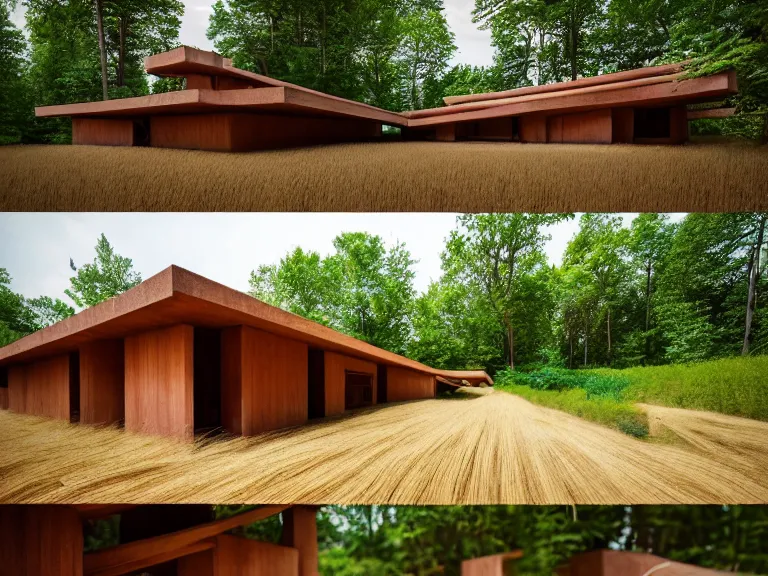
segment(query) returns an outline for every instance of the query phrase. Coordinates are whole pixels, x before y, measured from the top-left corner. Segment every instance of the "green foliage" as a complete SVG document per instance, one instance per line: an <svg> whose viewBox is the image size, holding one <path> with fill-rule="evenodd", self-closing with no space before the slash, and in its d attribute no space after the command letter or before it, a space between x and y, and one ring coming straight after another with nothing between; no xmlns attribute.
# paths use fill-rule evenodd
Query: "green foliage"
<svg viewBox="0 0 768 576"><path fill-rule="evenodd" d="M388 249L381 238L364 233L342 233L334 239L335 254L323 258L316 252L305 252L299 247L275 265L263 265L250 274L251 295L269 303L324 324L388 350L400 353L405 351L410 334L410 317L414 298L412 260L404 245L398 244Z"/></svg>
<svg viewBox="0 0 768 576"><path fill-rule="evenodd" d="M602 373L552 368L544 368L537 371L531 372L513 371L506 369L496 374L496 382L503 384L510 383L523 386L527 386L535 390L542 390L561 391L579 388L585 391L587 400L597 397L611 398L619 402L622 398L624 390L630 382L614 372Z"/></svg>
<svg viewBox="0 0 768 576"><path fill-rule="evenodd" d="M26 42L21 31L14 26L10 19L10 7L4 3L0 3L0 145L21 142L24 137L24 124L29 120L30 112L27 107L27 101L28 97L26 79L27 65L25 61Z"/></svg>
<svg viewBox="0 0 768 576"><path fill-rule="evenodd" d="M598 369L585 371L589 374L607 377L620 377L629 382L622 395L625 400L683 408L710 411L768 421L768 356L729 358L700 363L647 367L639 367L621 370Z"/></svg>
<svg viewBox="0 0 768 576"><path fill-rule="evenodd" d="M89 307L120 294L137 285L141 282L141 275L133 270L132 260L115 253L111 245L102 233L95 248L96 254L93 263L84 265L78 268L70 259L70 267L77 274L70 278L71 287L64 292L80 307Z"/></svg>

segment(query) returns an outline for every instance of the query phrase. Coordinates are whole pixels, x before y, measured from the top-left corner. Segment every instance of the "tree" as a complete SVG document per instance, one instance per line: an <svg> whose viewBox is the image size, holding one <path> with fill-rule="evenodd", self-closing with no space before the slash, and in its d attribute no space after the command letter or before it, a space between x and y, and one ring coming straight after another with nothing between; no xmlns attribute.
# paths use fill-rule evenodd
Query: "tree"
<svg viewBox="0 0 768 576"><path fill-rule="evenodd" d="M25 124L29 119L29 111L26 107L28 95L25 77L27 67L25 62L26 42L22 33L10 20L10 9L14 7L14 3L0 2L0 145L21 142L27 132Z"/></svg>
<svg viewBox="0 0 768 576"><path fill-rule="evenodd" d="M543 251L544 242L549 239L541 228L565 220L569 215L545 214L483 214L458 216L460 230L454 230L450 235L443 258L443 270L449 270L461 281L477 287L493 310L498 323L505 328L509 365L513 370L515 366L515 325L523 309L532 309L526 297L537 298L537 291L526 290L526 284L533 281L539 271L546 267L546 261Z"/></svg>
<svg viewBox="0 0 768 576"><path fill-rule="evenodd" d="M98 240L95 248L96 255L92 263L83 265L78 268L70 258L70 267L77 274L70 278L70 288L65 290L65 294L71 298L77 306L83 308L93 306L103 301L118 295L141 283L141 275L133 270L132 260L116 253L103 233Z"/></svg>

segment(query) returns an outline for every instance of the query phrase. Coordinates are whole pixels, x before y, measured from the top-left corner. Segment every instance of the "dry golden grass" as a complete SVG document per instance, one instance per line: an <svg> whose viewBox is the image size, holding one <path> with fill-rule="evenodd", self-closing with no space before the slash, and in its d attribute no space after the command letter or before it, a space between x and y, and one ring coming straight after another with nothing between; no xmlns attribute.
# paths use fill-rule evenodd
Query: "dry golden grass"
<svg viewBox="0 0 768 576"><path fill-rule="evenodd" d="M0 209L4 211L520 211L541 212L584 211L713 211L768 210L768 147L731 143L668 146L523 144L468 142L456 143L390 142L344 145L239 154L162 149L73 146L20 146L0 148Z"/></svg>
<svg viewBox="0 0 768 576"><path fill-rule="evenodd" d="M437 399L387 405L309 426L248 439L242 438L186 445L164 439L140 436L113 429L98 429L0 412L0 502L116 503L143 502L398 504L711 503L768 503L768 479L765 474L766 440L742 441L741 422L731 427L699 429L690 422L711 417L690 412L685 434L697 439L681 446L642 441L557 411L539 407L511 394L496 392L464 400ZM701 436L710 438L713 433L716 441L702 444ZM747 422L747 429L768 424ZM732 456L738 449L744 458Z"/></svg>

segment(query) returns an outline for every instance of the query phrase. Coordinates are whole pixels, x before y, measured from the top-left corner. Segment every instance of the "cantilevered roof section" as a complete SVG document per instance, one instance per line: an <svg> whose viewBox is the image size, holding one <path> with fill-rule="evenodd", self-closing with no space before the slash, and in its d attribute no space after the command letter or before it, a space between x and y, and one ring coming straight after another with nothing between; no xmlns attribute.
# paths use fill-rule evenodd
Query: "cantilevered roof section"
<svg viewBox="0 0 768 576"><path fill-rule="evenodd" d="M435 369L410 359L374 346L317 323L265 303L246 294L207 279L177 266L171 266L126 292L14 342L0 349L0 366L29 361L48 356L75 351L80 345L96 340L123 337L148 330L179 324L188 324L212 328L245 325L306 343L312 346L388 365L407 368L431 375L474 382L484 381L491 385L494 381L483 371L455 371Z"/></svg>

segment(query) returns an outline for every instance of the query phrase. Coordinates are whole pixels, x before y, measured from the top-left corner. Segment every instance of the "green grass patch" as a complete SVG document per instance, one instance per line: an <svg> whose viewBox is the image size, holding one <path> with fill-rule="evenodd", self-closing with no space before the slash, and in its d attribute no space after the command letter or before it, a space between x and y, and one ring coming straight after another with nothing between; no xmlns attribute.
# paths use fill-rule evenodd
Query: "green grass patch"
<svg viewBox="0 0 768 576"><path fill-rule="evenodd" d="M495 389L518 395L536 404L560 410L574 415L615 429L638 438L645 438L648 434L648 422L645 414L630 403L618 401L610 396L603 396L589 395L586 390L579 388L557 390L547 389L535 389L525 385L516 384L509 380L500 382L497 374Z"/></svg>
<svg viewBox="0 0 768 576"><path fill-rule="evenodd" d="M579 371L585 374L600 377L617 377L628 382L622 393L622 400L683 408L710 411L768 421L768 356L728 358L693 364L629 368L621 370L599 369Z"/></svg>

